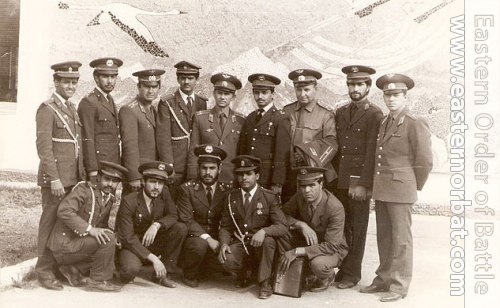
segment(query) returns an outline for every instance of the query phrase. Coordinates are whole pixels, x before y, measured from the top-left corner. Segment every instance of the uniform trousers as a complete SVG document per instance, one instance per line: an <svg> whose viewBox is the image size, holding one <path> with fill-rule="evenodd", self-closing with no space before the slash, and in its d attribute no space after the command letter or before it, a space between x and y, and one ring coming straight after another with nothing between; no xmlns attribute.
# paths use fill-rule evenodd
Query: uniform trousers
<svg viewBox="0 0 500 308"><path fill-rule="evenodd" d="M345 224L344 231L349 251L342 263L336 276L336 281L350 281L357 284L361 279L361 275L362 263L365 247L368 223L369 221L369 213L370 199L363 201L357 201L349 197L347 189L337 189L334 194L344 206L345 214Z"/></svg>
<svg viewBox="0 0 500 308"><path fill-rule="evenodd" d="M95 238L89 235L82 238L76 238L73 240L81 241L83 238L83 242L80 250L73 253L68 253L54 252L54 257L60 265L73 265L83 274L90 272L89 276L92 280L101 281L109 280L113 278L116 238L114 234L110 233L106 233L110 239L106 244L100 245Z"/></svg>
<svg viewBox="0 0 500 308"><path fill-rule="evenodd" d="M411 214L412 204L404 203L395 203L376 200L376 207L377 243L378 247L380 264L376 272L377 276L374 279L372 284L386 288L393 292L406 296L412 278L413 256L413 242L411 229L412 219Z"/></svg>
<svg viewBox="0 0 500 308"><path fill-rule="evenodd" d="M181 260L185 279L193 279L197 278L199 274L203 274L206 276L216 272L222 272L223 268L218 260L218 254L213 252L209 246L207 241L199 237L191 236L185 239Z"/></svg>
<svg viewBox="0 0 500 308"><path fill-rule="evenodd" d="M177 262L182 245L187 235L187 228L185 224L177 222L167 230L159 230L151 246L146 247L149 251L159 257L161 256L161 259L168 273L177 273ZM133 252L123 247L120 253L120 277L122 281L132 281L139 273L143 265L149 263L146 259L142 259Z"/></svg>
<svg viewBox="0 0 500 308"><path fill-rule="evenodd" d="M276 240L272 237L268 237L266 236L261 246L255 248L250 245L250 241L244 242L250 255L247 255L243 245L240 241L235 242L230 245L231 253L226 253L226 259L224 263L222 263L223 268L228 272L237 274L239 278L246 278L246 272L249 268L247 266L258 261L258 269L257 278L259 283L271 277L275 252L276 250Z"/></svg>
<svg viewBox="0 0 500 308"><path fill-rule="evenodd" d="M325 279L331 277L334 273L334 269L340 265L341 259L339 254L335 253L331 255L323 255L317 256L311 259L308 259L309 263L309 267L313 274L319 279ZM291 230L285 235L281 237L278 241L279 250L280 254L298 247L308 247L305 239L301 232L296 230Z"/></svg>
<svg viewBox="0 0 500 308"><path fill-rule="evenodd" d="M55 279L54 271L53 268L56 263L52 253L47 246L47 242L53 228L57 220L57 210L59 205L62 200L70 191L72 187L65 188L65 195L61 197L57 197L52 194L50 187L41 187L42 201L42 212L39 223L38 234L38 244L37 251L38 257L35 269L39 280L44 280Z"/></svg>
<svg viewBox="0 0 500 308"><path fill-rule="evenodd" d="M169 182L168 186L171 197L174 202L177 202L180 189L180 187L185 181L185 175L180 173L176 173L173 177L169 177Z"/></svg>

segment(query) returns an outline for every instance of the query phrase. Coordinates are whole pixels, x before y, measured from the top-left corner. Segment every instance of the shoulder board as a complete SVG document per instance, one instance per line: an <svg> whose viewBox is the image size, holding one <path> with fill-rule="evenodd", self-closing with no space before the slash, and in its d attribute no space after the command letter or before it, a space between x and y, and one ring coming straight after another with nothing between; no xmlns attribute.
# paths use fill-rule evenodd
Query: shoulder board
<svg viewBox="0 0 500 308"><path fill-rule="evenodd" d="M197 94L196 93L196 97L197 97L205 101L209 101L207 100L209 99L204 96Z"/></svg>
<svg viewBox="0 0 500 308"><path fill-rule="evenodd" d="M130 108L132 108L138 105L138 104L137 100L136 100L132 101L132 102L125 105L126 106Z"/></svg>
<svg viewBox="0 0 500 308"><path fill-rule="evenodd" d="M200 110L196 112L196 115L201 115L210 113L209 112L209 110Z"/></svg>
<svg viewBox="0 0 500 308"><path fill-rule="evenodd" d="M244 119L245 119L245 116L241 113L237 111L233 110L234 111L234 115L238 116Z"/></svg>
<svg viewBox="0 0 500 308"><path fill-rule="evenodd" d="M283 109L277 109L277 112L282 115L285 115L285 113Z"/></svg>
<svg viewBox="0 0 500 308"><path fill-rule="evenodd" d="M175 94L174 93L168 94L164 93L164 94L160 96L160 100L165 101L171 99L175 97Z"/></svg>
<svg viewBox="0 0 500 308"><path fill-rule="evenodd" d="M261 187L263 192L269 194L274 195L278 195L278 194L269 189L262 187Z"/></svg>
<svg viewBox="0 0 500 308"><path fill-rule="evenodd" d="M333 108L322 101L318 100L316 101L318 102L316 102L318 106L328 110L328 111L332 112L333 110Z"/></svg>
<svg viewBox="0 0 500 308"><path fill-rule="evenodd" d="M190 187L195 185L196 181L194 180L189 180L184 183L182 184L186 187Z"/></svg>
<svg viewBox="0 0 500 308"><path fill-rule="evenodd" d="M406 117L413 120L418 120L419 117L415 115L407 113L405 116Z"/></svg>
<svg viewBox="0 0 500 308"><path fill-rule="evenodd" d="M85 97L89 97L96 94L94 93L95 89L94 89L88 93L87 94Z"/></svg>
<svg viewBox="0 0 500 308"><path fill-rule="evenodd" d="M283 109L284 109L288 107L289 108L294 108L292 107L297 101L294 102L286 105L285 105Z"/></svg>
<svg viewBox="0 0 500 308"><path fill-rule="evenodd" d="M46 105L50 105L48 104L55 102L54 98L52 97L50 97L50 98L43 102L42 104Z"/></svg>

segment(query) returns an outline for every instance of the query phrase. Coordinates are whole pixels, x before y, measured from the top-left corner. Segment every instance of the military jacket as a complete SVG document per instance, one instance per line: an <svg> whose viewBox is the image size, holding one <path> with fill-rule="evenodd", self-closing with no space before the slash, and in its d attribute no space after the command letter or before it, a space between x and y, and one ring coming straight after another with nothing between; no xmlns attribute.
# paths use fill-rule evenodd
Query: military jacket
<svg viewBox="0 0 500 308"><path fill-rule="evenodd" d="M209 203L205 189L200 181L188 181L181 185L177 207L179 218L179 220L188 226L188 235L198 237L203 234L207 234L216 239L218 238L219 224L223 207L224 196L228 189L228 187L222 183L218 183L214 192L213 191L212 204Z"/></svg>
<svg viewBox="0 0 500 308"><path fill-rule="evenodd" d="M295 194L283 207L283 211L287 216L289 225L292 225L299 221L303 221L317 233L318 244L305 247L308 258L312 259L318 256L323 256L339 254L341 260L348 254L348 247L345 239L344 232L345 215L344 208L340 201L331 193L327 190L323 190L322 198L315 211L312 218L309 211L309 205L304 199L300 191Z"/></svg>
<svg viewBox="0 0 500 308"><path fill-rule="evenodd" d="M173 164L175 172L183 174L186 172L186 166L190 143L190 139L193 123L193 116L198 111L207 109L207 98L195 94L195 99L192 113L188 109L180 94L179 89L175 93L162 96L158 106L157 131L157 143L160 160L169 164Z"/></svg>
<svg viewBox="0 0 500 308"><path fill-rule="evenodd" d="M360 176L358 184L367 188L371 188L373 183L373 175L375 155L376 141L381 118L383 114L379 107L375 106L366 99L358 103L358 108L351 121L350 114L351 103L341 107L337 111L335 117L337 137L339 145L339 149L334 161L334 165L338 173L338 189L349 189L350 175Z"/></svg>
<svg viewBox="0 0 500 308"><path fill-rule="evenodd" d="M238 141L245 118L240 114L229 108L229 115L223 131L221 130L219 120L216 113L215 108L211 109L197 112L194 119L193 129L190 148L193 149L197 146L203 144L208 144L215 145L223 149L227 153L227 157L222 163L222 169L219 177L219 181L225 183L233 182L233 165L230 161L236 156ZM194 154L194 151L189 151L188 162L188 170L187 175L188 179L197 179L197 158Z"/></svg>
<svg viewBox="0 0 500 308"><path fill-rule="evenodd" d="M75 107L72 103L68 106L64 105L55 94L51 98L41 104L37 111L36 118L36 144L38 155L40 159L37 182L39 186L46 187L50 187L52 181L59 179L62 183L64 187L70 187L84 179L83 156L81 149L81 123L77 113Z"/></svg>
<svg viewBox="0 0 500 308"><path fill-rule="evenodd" d="M398 116L395 120L394 124L386 132L386 127L388 124L388 115L382 121L380 125L375 156L375 170L372 199L388 202L403 203L414 203L417 199L417 191L422 189L433 166L433 162L431 140L431 135L428 124L424 119L410 114L409 109L405 108Z"/></svg>
<svg viewBox="0 0 500 308"><path fill-rule="evenodd" d="M99 170L99 161L107 161L119 164L121 163L120 154L120 133L118 113L116 106L113 102L109 102L98 89L95 89L82 99L78 107L78 113L82 122L83 156L85 169L88 173Z"/></svg>
<svg viewBox="0 0 500 308"><path fill-rule="evenodd" d="M160 230L168 230L171 226L177 222L178 218L176 207L170 195L168 188L165 186L161 194L153 200L152 212L150 214L143 195L143 189L131 193L124 197L121 202L120 207L117 214L116 223L118 234L123 248L128 249L142 259L146 259L150 252L146 247L142 245L142 238L149 227L155 222L159 222L161 225Z"/></svg>
<svg viewBox="0 0 500 308"><path fill-rule="evenodd" d="M219 235L220 244L229 244L233 241L240 241L235 235L239 234L238 228L244 236L244 240L250 240L252 236L261 229L264 229L266 236L278 237L284 235L288 230L288 224L285 216L282 210L279 195L259 186L251 201L248 209L243 208L244 202L241 190L237 189L230 192L226 197L223 204L223 210ZM238 227L236 228L235 221Z"/></svg>
<svg viewBox="0 0 500 308"><path fill-rule="evenodd" d="M269 187L273 184L284 184L286 179L286 174L290 159L290 150L291 134L290 119L282 110L278 110L275 106L272 106L257 123L256 118L258 114L258 109L249 114L244 123L238 145L238 155L250 155L258 157L263 161L260 170L259 184Z"/></svg>
<svg viewBox="0 0 500 308"><path fill-rule="evenodd" d="M156 111L154 107L151 107L151 111L147 111L146 107L140 103L140 98L136 97L132 102L122 107L119 112L120 126L122 145L122 158L123 166L129 170L127 181L140 180L142 175L138 172L138 167L144 163L158 160L156 144L156 137L155 133L156 125Z"/></svg>
<svg viewBox="0 0 500 308"><path fill-rule="evenodd" d="M108 224L109 216L116 197L112 196L104 204L102 193L93 183L87 182L81 182L60 202L57 212L57 221L49 237L47 245L52 251L60 253L71 253L78 252L83 245L85 235L89 236L87 230L89 226L100 228L108 228Z"/></svg>

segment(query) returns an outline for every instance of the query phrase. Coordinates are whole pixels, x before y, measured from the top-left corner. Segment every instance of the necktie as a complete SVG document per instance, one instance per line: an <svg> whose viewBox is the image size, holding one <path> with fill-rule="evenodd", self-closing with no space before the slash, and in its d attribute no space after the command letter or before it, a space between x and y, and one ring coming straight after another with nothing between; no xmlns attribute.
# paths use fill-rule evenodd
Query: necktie
<svg viewBox="0 0 500 308"><path fill-rule="evenodd" d="M311 219L314 215L315 209L313 205L311 203L309 206L309 212Z"/></svg>
<svg viewBox="0 0 500 308"><path fill-rule="evenodd" d="M191 115L193 114L193 98L190 96L189 95L187 99L188 101L188 109Z"/></svg>
<svg viewBox="0 0 500 308"><path fill-rule="evenodd" d="M151 215L152 213L152 211L154 200L152 199L147 207L148 209L148 211Z"/></svg>
<svg viewBox="0 0 500 308"><path fill-rule="evenodd" d="M112 106L114 103L114 101L111 95L109 94L106 96L108 101Z"/></svg>
<svg viewBox="0 0 500 308"><path fill-rule="evenodd" d="M256 117L256 121L257 123L262 119L264 111L264 109L260 108L262 109L258 109L258 113Z"/></svg>
<svg viewBox="0 0 500 308"><path fill-rule="evenodd" d="M211 186L207 186L207 198L210 205L212 204L212 188Z"/></svg>
<svg viewBox="0 0 500 308"><path fill-rule="evenodd" d="M223 132L226 122L226 117L225 113L222 112L220 115L220 127Z"/></svg>
<svg viewBox="0 0 500 308"><path fill-rule="evenodd" d="M250 205L250 193L246 192L248 193L245 193L244 207L245 211L245 213L248 209Z"/></svg>
<svg viewBox="0 0 500 308"><path fill-rule="evenodd" d="M302 114L305 108L305 106L301 106L298 111L297 114L297 120L296 127L302 127L301 124L301 120Z"/></svg>
<svg viewBox="0 0 500 308"><path fill-rule="evenodd" d="M353 103L351 103L350 110L350 119L352 120L357 110L357 105Z"/></svg>
<svg viewBox="0 0 500 308"><path fill-rule="evenodd" d="M394 120L394 118L393 117L389 115L387 122L387 123L384 133L384 137L391 128L393 124Z"/></svg>

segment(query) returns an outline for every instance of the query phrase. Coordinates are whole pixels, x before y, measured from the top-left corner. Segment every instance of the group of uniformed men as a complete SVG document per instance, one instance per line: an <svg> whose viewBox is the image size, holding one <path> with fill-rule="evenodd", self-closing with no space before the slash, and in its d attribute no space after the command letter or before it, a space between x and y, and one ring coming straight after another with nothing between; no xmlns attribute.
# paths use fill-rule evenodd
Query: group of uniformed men
<svg viewBox="0 0 500 308"><path fill-rule="evenodd" d="M41 104L37 112L37 148L40 159L38 182L42 190L42 214L39 225L37 275L42 286L56 291L63 288L55 273L61 273L71 286L83 286L92 291L117 292L123 287L112 282L117 242L121 248L117 260L121 283L132 283L144 264L153 264L155 281L166 287L176 287L175 277L180 277L186 286L197 287L200 279L225 271L235 274L238 287L246 287L256 278L259 285L259 298L266 299L272 295L272 271L284 272L297 257L306 257L313 280L309 291L325 291L335 280L339 289L353 288L360 280L371 198L375 200L380 265L371 286L360 289L362 293L388 292L381 301L394 301L406 297L412 274L411 208L432 167L430 132L425 120L411 114L406 104L406 92L414 86L413 80L402 74L387 74L377 79L376 86L382 90L389 114L384 117L381 110L367 99L375 69L355 64L344 68L351 102L333 113L319 103L316 93L321 73L310 69L293 70L288 76L293 82L297 101L279 110L273 103L275 89L282 81L276 77L262 72L248 76L258 108L245 117L230 107L242 83L234 76L220 72L211 77L215 106L207 111L207 99L194 93L201 67L184 60L175 65L179 89L170 95L162 95L158 107L151 106L160 92L162 69L150 69L136 72L138 95L118 110L112 95L122 61L115 58L101 58L90 62L96 86L76 107L70 99L76 91L81 63L73 61L52 65L55 90L51 98ZM123 189L114 232L107 224L119 181Z"/></svg>

